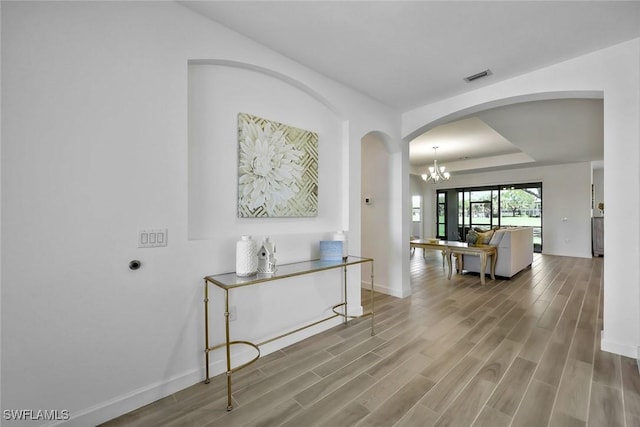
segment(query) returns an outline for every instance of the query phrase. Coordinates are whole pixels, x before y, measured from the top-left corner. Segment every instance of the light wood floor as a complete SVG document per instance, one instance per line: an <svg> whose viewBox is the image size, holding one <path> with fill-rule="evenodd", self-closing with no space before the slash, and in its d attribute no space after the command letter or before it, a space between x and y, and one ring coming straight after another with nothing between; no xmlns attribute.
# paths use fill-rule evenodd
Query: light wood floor
<svg viewBox="0 0 640 427"><path fill-rule="evenodd" d="M602 322L602 258L585 259L535 255L533 266L509 280L487 280L487 285L481 288L478 275L458 275L447 281L438 252L427 251L425 262L419 249L411 260L412 296L403 300L376 293L376 336L371 337L368 320L360 319L323 333L261 359L234 376L234 411L226 412L226 390L223 376L214 378L209 385L198 384L105 424L109 426L409 426L613 426L640 426L640 378L635 360L599 351ZM363 301L368 301L368 292L363 291Z"/></svg>

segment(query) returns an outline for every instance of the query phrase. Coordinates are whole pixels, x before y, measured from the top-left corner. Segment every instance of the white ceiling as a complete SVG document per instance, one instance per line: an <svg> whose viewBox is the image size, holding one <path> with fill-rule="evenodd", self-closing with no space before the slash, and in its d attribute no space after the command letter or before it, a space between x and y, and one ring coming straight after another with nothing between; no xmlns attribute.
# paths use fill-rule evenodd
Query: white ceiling
<svg viewBox="0 0 640 427"><path fill-rule="evenodd" d="M551 165L574 162L597 161L603 159L603 99L561 99L521 103L483 111L468 117L432 129L410 142L410 161L415 172L420 172L427 165L433 164L433 147L438 146L437 154L438 162L453 172L474 172L480 169L507 169L511 167Z"/></svg>
<svg viewBox="0 0 640 427"><path fill-rule="evenodd" d="M187 7L329 77L355 89L401 112L525 73L640 36L640 1L276 1L180 1ZM432 130L411 144L411 162L414 167L433 162L433 146L438 145L439 162L450 161L450 170L468 171L479 168L507 167L509 163L548 164L572 161L602 160L602 100L568 100L564 101L542 101L494 109ZM464 82L464 77L490 68L492 75L471 83ZM503 159L503 165L482 162L477 159ZM426 147L428 154L420 156Z"/></svg>

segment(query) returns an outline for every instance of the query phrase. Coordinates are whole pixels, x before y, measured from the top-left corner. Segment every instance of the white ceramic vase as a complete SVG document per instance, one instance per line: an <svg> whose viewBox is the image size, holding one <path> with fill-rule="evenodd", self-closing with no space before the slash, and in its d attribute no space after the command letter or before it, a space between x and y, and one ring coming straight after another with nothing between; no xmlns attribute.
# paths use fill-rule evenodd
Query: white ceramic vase
<svg viewBox="0 0 640 427"><path fill-rule="evenodd" d="M335 241L342 241L342 254L343 260L346 260L348 256L348 241L347 236L345 232L341 230L335 233L334 232L333 239Z"/></svg>
<svg viewBox="0 0 640 427"><path fill-rule="evenodd" d="M250 238L252 237L244 234L236 244L236 275L239 276L244 277L253 275L257 273L257 246L255 241Z"/></svg>

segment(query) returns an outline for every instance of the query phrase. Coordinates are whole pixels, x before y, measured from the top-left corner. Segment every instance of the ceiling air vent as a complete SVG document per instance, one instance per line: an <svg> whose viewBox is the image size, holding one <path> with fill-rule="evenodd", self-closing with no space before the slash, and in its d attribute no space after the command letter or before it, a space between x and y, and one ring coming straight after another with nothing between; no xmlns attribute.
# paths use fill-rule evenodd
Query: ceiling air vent
<svg viewBox="0 0 640 427"><path fill-rule="evenodd" d="M490 69L485 70L470 76L464 78L464 80L468 83L487 76L491 75L492 73Z"/></svg>

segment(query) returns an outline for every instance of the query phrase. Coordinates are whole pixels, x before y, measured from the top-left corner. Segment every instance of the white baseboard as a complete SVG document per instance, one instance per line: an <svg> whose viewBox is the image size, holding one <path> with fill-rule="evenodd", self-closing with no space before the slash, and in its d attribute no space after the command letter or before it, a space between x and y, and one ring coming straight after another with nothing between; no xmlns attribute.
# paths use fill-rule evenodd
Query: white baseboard
<svg viewBox="0 0 640 427"><path fill-rule="evenodd" d="M46 424L47 427L57 426L82 427L100 424L170 395L204 380L203 373L204 367L169 379L165 381L157 382L111 399L80 411L75 411L70 414L71 418L66 421L59 421Z"/></svg>
<svg viewBox="0 0 640 427"><path fill-rule="evenodd" d="M404 298L410 296L411 292L405 295L401 289L392 288L374 283L374 291L386 294L392 296L400 298ZM370 282L363 281L361 287L366 290L370 290L371 288Z"/></svg>
<svg viewBox="0 0 640 427"><path fill-rule="evenodd" d="M202 367L168 379L164 381L159 381L144 387L134 390L80 411L74 411L68 421L57 421L45 424L46 427L60 426L71 427L82 427L100 424L154 402L203 381L205 377L205 370L203 365ZM304 339L338 325L344 321L340 316L309 328L266 344L260 348L261 357L296 343ZM252 359L256 354L254 349L248 347L235 353L233 366L237 366ZM226 360L222 357L217 357L215 361L209 364L211 378L226 372ZM362 305L354 308L349 308L349 315L359 315L363 313Z"/></svg>
<svg viewBox="0 0 640 427"><path fill-rule="evenodd" d="M409 295L402 295L402 290L393 288L389 288L388 286L385 286L374 284L373 289L375 292L379 292L383 294L390 295L393 297L403 298ZM362 289L370 291L371 289L371 283L362 282Z"/></svg>
<svg viewBox="0 0 640 427"><path fill-rule="evenodd" d="M601 341L601 350L605 351L623 356L629 357L634 359L638 359L640 354L640 348L632 345L624 344L610 341L606 339L604 331L603 330Z"/></svg>

